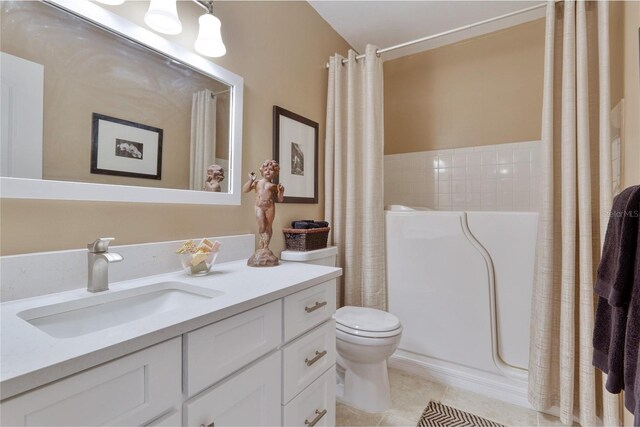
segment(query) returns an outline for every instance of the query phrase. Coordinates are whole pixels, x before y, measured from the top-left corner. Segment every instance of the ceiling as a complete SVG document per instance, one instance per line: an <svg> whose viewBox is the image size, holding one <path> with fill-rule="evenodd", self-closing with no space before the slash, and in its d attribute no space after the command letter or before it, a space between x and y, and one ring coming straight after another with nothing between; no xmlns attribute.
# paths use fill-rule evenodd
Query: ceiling
<svg viewBox="0 0 640 427"><path fill-rule="evenodd" d="M374 44L380 48L384 48L475 23L545 3L541 1L365 1L308 0L313 8L359 53L363 53L367 44ZM383 60L389 60L452 43L544 17L546 8L540 7L535 10L459 32L432 40L389 52L383 55Z"/></svg>

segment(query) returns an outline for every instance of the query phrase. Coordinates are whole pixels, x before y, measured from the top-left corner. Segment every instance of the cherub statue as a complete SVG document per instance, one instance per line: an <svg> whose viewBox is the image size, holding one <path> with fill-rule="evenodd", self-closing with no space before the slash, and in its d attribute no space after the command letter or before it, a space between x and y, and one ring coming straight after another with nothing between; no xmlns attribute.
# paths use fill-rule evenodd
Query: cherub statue
<svg viewBox="0 0 640 427"><path fill-rule="evenodd" d="M204 185L204 191L217 192L221 192L221 187L220 182L224 180L224 170L221 165L213 164L208 167L207 172L207 176Z"/></svg>
<svg viewBox="0 0 640 427"><path fill-rule="evenodd" d="M259 247L247 262L248 266L273 266L278 265L278 258L273 254L269 248L270 241L273 233L272 225L275 217L275 202L283 202L285 187L281 184L275 184L271 181L278 176L280 168L278 163L274 160L266 160L259 169L263 178L258 181L254 172L249 173L249 180L243 186L243 192L247 193L252 190L256 190L256 199L255 206L256 218L259 229L260 240Z"/></svg>

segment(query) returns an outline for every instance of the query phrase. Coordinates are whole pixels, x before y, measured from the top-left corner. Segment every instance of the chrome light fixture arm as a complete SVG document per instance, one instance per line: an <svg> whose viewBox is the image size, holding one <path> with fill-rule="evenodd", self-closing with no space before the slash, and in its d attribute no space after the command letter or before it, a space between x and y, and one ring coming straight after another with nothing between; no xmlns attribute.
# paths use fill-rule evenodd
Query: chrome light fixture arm
<svg viewBox="0 0 640 427"><path fill-rule="evenodd" d="M192 0L193 2L197 4L204 9L210 14L213 14L213 1L209 0L210 1L200 0Z"/></svg>

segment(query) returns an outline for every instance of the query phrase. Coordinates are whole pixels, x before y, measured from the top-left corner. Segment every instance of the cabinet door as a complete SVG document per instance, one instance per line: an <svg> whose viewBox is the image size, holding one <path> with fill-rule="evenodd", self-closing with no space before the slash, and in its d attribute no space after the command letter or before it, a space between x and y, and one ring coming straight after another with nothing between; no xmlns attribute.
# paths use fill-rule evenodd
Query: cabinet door
<svg viewBox="0 0 640 427"><path fill-rule="evenodd" d="M192 396L252 362L279 346L282 340L282 304L280 299L191 332L185 335L186 392L188 396Z"/></svg>
<svg viewBox="0 0 640 427"><path fill-rule="evenodd" d="M181 401L181 338L176 338L107 363L7 400L0 404L2 426L96 426L100 425L121 426L132 426L145 424Z"/></svg>
<svg viewBox="0 0 640 427"><path fill-rule="evenodd" d="M181 405L176 409L174 409L148 424L144 427L181 427L182 423L182 416L181 409Z"/></svg>
<svg viewBox="0 0 640 427"><path fill-rule="evenodd" d="M318 427L325 426L335 426L335 394L336 376L335 365L334 365L305 389L288 404L284 408L284 426L299 426L303 427L313 425Z"/></svg>
<svg viewBox="0 0 640 427"><path fill-rule="evenodd" d="M237 374L213 388L205 391L185 404L188 426L210 426L213 422L216 427L229 426L281 426L281 406L280 402L281 384L281 357L280 352L276 352L271 355Z"/></svg>

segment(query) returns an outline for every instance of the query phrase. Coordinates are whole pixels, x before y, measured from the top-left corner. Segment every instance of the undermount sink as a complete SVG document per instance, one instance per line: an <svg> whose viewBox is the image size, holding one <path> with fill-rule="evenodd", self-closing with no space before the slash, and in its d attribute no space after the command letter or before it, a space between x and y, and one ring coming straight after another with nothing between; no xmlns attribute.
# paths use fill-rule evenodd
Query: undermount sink
<svg viewBox="0 0 640 427"><path fill-rule="evenodd" d="M110 291L100 294L91 295L86 298L26 310L16 314L21 318L52 337L59 338L71 338L91 333L138 320L154 315L178 309L188 308L197 303L210 300L224 294L219 291L186 284L179 282L162 282L122 291Z"/></svg>

